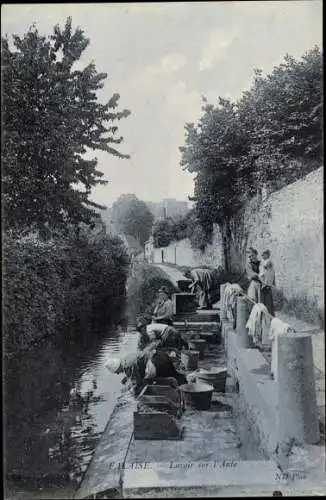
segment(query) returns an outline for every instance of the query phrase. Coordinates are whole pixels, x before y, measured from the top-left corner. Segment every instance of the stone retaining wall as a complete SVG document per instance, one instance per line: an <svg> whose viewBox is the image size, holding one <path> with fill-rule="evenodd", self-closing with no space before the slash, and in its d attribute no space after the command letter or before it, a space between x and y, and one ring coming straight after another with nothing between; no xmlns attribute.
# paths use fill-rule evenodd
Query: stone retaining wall
<svg viewBox="0 0 326 500"><path fill-rule="evenodd" d="M228 322L223 325L222 333L227 354L227 361L228 373L231 379L231 383L239 393L239 397L237 411L239 415L239 420L246 424L250 430L253 437L263 450L266 457L271 458L277 446L277 397L275 383L269 378L269 370L265 359L259 351L255 349L247 349L240 347L236 332L232 329L232 323ZM239 429L240 432L246 433L246 429Z"/></svg>
<svg viewBox="0 0 326 500"><path fill-rule="evenodd" d="M272 193L264 200L260 197L252 198L238 213L233 219L231 225L231 263L234 271L241 271L245 270L246 254L246 249L251 246L255 247L260 254L265 248L270 248L276 272L276 286L284 294L286 311L312 323L323 325L324 311L324 260L323 253L324 249L323 230L323 166L299 180L279 190Z"/></svg>

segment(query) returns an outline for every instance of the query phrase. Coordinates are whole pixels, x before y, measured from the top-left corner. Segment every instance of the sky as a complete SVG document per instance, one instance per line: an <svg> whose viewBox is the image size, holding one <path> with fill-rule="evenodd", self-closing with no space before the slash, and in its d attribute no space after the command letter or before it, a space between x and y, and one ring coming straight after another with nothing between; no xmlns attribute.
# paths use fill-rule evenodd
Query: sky
<svg viewBox="0 0 326 500"><path fill-rule="evenodd" d="M254 68L261 68L266 75L282 61L286 53L298 58L315 45L322 47L322 1L272 1L129 3L2 4L2 35L24 34L35 21L41 35L51 34L54 24L63 25L68 16L72 17L73 28L80 27L91 40L80 61L83 66L94 60L98 71L107 73L108 77L98 97L104 103L116 92L120 93L120 107L130 109L131 115L119 122L119 133L125 138L118 150L131 156L129 160L116 158L104 152L93 152L99 161L98 167L109 182L106 186L95 186L91 197L96 202L109 206L123 193L134 193L144 201L159 201L164 198L175 198L183 201L193 194L193 177L180 167L180 147L185 143L184 125L188 122L196 122L200 116L203 96L211 103L217 102L218 96L236 99L251 85Z"/></svg>

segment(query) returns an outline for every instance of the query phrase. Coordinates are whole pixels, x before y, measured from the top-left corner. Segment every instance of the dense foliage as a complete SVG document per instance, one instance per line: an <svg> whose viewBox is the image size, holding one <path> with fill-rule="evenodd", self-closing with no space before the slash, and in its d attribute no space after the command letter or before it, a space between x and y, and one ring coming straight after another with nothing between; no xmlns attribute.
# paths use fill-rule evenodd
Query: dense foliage
<svg viewBox="0 0 326 500"><path fill-rule="evenodd" d="M133 194L123 194L112 204L111 215L112 222L124 234L132 236L137 239L142 246L148 239L151 233L154 218L146 203L140 200Z"/></svg>
<svg viewBox="0 0 326 500"><path fill-rule="evenodd" d="M53 230L65 231L67 224L91 223L94 217L98 216L94 209L100 206L88 199L92 188L98 184L107 184L97 166L97 159L83 156L93 150L101 150L122 158L128 157L116 150L114 146L122 142L122 138L117 136L117 121L129 115L129 110L117 111L119 95L115 93L105 105L98 101L97 91L102 88L107 75L96 71L94 61L82 69L77 69L76 65L89 43L82 30L78 28L73 32L71 19L68 18L63 29L56 25L50 37L41 36L34 26L22 37L13 34L13 48L6 37L2 39L2 53L3 165L4 221L7 229L22 231L37 230L43 238L53 234Z"/></svg>
<svg viewBox="0 0 326 500"><path fill-rule="evenodd" d="M320 48L316 47L306 53L299 62L289 56L285 57L284 62L264 78L260 70L256 70L252 87L236 102L220 98L215 106L205 102L202 109L203 113L197 124L185 124L186 135L185 144L181 149L183 168L195 174L195 190L196 212L204 233L209 234L213 223L218 223L221 227L224 240L226 265L228 267L228 247L230 240L229 220L249 197L260 191L263 186L267 186L271 189L277 189L305 175L319 166L322 160L321 128L322 108L322 56Z"/></svg>
<svg viewBox="0 0 326 500"><path fill-rule="evenodd" d="M193 249L198 250L204 250L205 246L210 239L212 233L211 232L209 227L207 225L207 232L205 229L205 223L200 221L196 208L190 210L186 215L178 220L174 220L171 218L166 218L155 222L153 229L154 246L157 248L167 246L174 241L179 241L186 238L190 240Z"/></svg>
<svg viewBox="0 0 326 500"><path fill-rule="evenodd" d="M175 236L174 231L174 222L172 218L167 218L155 221L152 232L154 241L154 245L156 248L168 246L174 239Z"/></svg>
<svg viewBox="0 0 326 500"><path fill-rule="evenodd" d="M45 243L30 240L20 241L6 238L4 242L3 260L4 264L4 302L3 306L4 320L4 335L7 351L28 346L32 342L48 337L55 337L60 331L69 336L76 326L84 326L93 322L97 318L102 321L109 321L121 305L125 294L125 285L129 264L129 258L124 244L119 238L105 234L104 230L95 232L84 228L77 238L73 233L66 238Z"/></svg>

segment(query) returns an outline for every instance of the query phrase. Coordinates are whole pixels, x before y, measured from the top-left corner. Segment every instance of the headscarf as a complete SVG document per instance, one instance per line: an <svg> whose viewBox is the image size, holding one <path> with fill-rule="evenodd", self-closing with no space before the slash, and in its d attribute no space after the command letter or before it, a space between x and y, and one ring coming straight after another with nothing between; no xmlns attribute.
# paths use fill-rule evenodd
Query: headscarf
<svg viewBox="0 0 326 500"><path fill-rule="evenodd" d="M120 359L116 357L111 357L106 361L105 366L111 373L117 373L119 369L120 367L121 369L122 364Z"/></svg>

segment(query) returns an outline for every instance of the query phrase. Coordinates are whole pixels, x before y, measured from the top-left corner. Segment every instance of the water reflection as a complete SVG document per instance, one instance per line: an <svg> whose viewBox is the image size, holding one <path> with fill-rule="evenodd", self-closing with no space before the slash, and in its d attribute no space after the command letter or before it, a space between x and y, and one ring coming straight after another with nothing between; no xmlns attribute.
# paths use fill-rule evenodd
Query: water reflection
<svg viewBox="0 0 326 500"><path fill-rule="evenodd" d="M72 338L66 337L55 343L51 342L40 348L36 348L5 361L5 444L6 468L10 484L20 485L24 489L31 491L51 487L63 487L69 483L77 486L90 460L96 445L112 411L121 389L121 376L111 374L104 366L105 359L112 353L124 355L134 351L136 347L136 335L134 331L124 327L112 328L106 333L95 331L91 334Z"/></svg>

